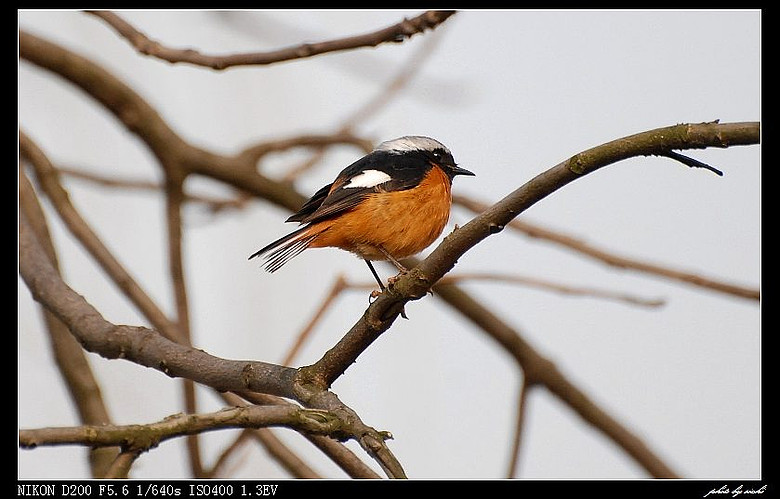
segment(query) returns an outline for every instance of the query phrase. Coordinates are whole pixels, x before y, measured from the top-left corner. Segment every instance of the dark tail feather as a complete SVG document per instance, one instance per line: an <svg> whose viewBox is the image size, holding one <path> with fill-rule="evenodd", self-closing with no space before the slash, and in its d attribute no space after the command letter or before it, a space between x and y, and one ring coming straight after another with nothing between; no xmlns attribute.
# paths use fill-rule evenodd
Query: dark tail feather
<svg viewBox="0 0 780 499"><path fill-rule="evenodd" d="M305 234L309 227L305 226L273 242L251 255L249 259L268 253L265 257L266 261L262 266L269 272L274 272L280 268L291 259L304 251L319 234L319 232L312 234Z"/></svg>

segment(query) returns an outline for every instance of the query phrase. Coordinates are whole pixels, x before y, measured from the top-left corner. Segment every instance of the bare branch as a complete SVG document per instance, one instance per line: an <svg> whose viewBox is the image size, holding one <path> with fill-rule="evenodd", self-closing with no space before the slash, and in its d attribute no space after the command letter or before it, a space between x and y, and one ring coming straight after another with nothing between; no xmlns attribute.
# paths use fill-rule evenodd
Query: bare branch
<svg viewBox="0 0 780 499"><path fill-rule="evenodd" d="M270 406L247 406L227 408L214 413L202 414L179 414L168 417L161 421L145 425L92 425L72 427L19 430L20 447L32 448L42 445L56 445L77 444L94 447L120 446L128 450L148 450L171 438L227 428L256 428L278 426L288 427L305 433L328 434L337 431L341 424L339 420L325 411L301 408L290 404Z"/></svg>
<svg viewBox="0 0 780 499"><path fill-rule="evenodd" d="M713 279L685 271L673 269L667 266L656 265L628 257L618 255L613 252L598 248L584 241L563 233L545 228L524 220L515 219L508 223L507 227L520 231L531 237L540 239L555 243L598 260L606 264L617 268L633 270L679 281L689 284L739 297L756 300L761 299L759 290L740 286ZM487 204L478 201L464 196L455 196L453 201L476 213L480 213L488 208Z"/></svg>
<svg viewBox="0 0 780 499"><path fill-rule="evenodd" d="M516 419L515 432L512 449L510 455L510 461L508 467L507 478L516 478L523 431L529 390L529 384L524 377L519 390L516 412Z"/></svg>
<svg viewBox="0 0 780 499"><path fill-rule="evenodd" d="M351 133L347 130L342 130L332 134L322 135L302 135L274 140L267 141L248 147L237 156L248 164L255 164L264 156L270 153L275 152L284 151L295 148L304 147L313 148L319 150L326 146L342 144L348 144L356 147L365 152L369 152L373 146L372 142L368 140L357 136Z"/></svg>
<svg viewBox="0 0 780 499"><path fill-rule="evenodd" d="M634 296L629 294L588 287L563 285L548 280L517 275L509 275L497 273L487 273L472 272L468 273L447 274L438 282L441 284L452 284L464 281L483 280L519 284L565 295L607 299L645 307L660 307L666 302L662 299L651 299Z"/></svg>
<svg viewBox="0 0 780 499"><path fill-rule="evenodd" d="M420 15L410 19L405 19L398 23L371 33L315 43L309 43L267 52L256 52L217 56L204 54L192 49L172 49L152 40L113 12L107 11L87 11L87 13L100 17L122 36L128 40L140 53L153 56L171 63L187 63L222 70L235 66L248 65L268 65L291 60L311 57L322 54L366 47L374 47L388 42L399 43L429 29L434 29L455 13L454 11L427 11Z"/></svg>
<svg viewBox="0 0 780 499"><path fill-rule="evenodd" d="M591 398L564 375L555 364L545 357L526 341L520 333L457 286L435 285L434 295L443 300L453 309L468 319L483 330L513 356L523 371L523 381L529 388L534 385L542 386L566 404L586 422L605 434L645 469L652 476L658 478L674 478L679 476L637 436L594 402Z"/></svg>
<svg viewBox="0 0 780 499"><path fill-rule="evenodd" d="M120 478L124 479L128 478L130 470L133 464L142 453L140 450L127 450L119 453L111 465L105 477L109 479L116 478Z"/></svg>
<svg viewBox="0 0 780 499"><path fill-rule="evenodd" d="M408 83L424 65L424 60L432 53L439 36L427 37L420 49L402 68L386 87L377 92L374 98L365 103L344 120L338 128L340 133L350 133L362 121L366 120L370 115L376 113L390 102ZM299 165L289 170L282 180L292 181L319 161L324 153L321 147L317 153ZM373 148L371 143L364 149L367 154Z"/></svg>
<svg viewBox="0 0 780 499"><path fill-rule="evenodd" d="M93 183L99 186L113 189L163 192L164 186L157 182L128 178L121 178L83 171L75 168L57 167L56 169L61 175ZM205 205L212 212L218 212L230 209L240 209L245 207L249 199L245 194L237 193L235 198L218 198L206 195L185 193L184 200L189 203L199 203Z"/></svg>

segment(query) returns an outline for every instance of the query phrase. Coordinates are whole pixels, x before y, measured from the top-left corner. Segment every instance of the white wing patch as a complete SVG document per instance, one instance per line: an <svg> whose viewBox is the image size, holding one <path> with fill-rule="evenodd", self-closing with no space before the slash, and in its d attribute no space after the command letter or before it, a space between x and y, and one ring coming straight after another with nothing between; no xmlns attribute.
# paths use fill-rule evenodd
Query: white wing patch
<svg viewBox="0 0 780 499"><path fill-rule="evenodd" d="M378 170L366 170L351 178L349 182L342 187L344 188L370 188L390 180L393 178L386 173Z"/></svg>

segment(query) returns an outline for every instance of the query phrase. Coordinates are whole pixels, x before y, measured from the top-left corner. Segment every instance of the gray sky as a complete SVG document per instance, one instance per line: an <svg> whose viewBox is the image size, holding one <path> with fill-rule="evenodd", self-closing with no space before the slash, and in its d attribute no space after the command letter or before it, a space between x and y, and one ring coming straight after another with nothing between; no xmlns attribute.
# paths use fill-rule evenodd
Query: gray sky
<svg viewBox="0 0 780 499"><path fill-rule="evenodd" d="M430 43L435 44L415 77L389 105L359 124L357 133L378 141L409 134L429 135L448 145L459 164L477 175L455 178L454 191L491 203L574 153L634 133L684 122L760 120L760 11L464 11L434 31L406 42L270 66L215 71L163 62L139 55L99 19L74 11L21 11L19 26L93 59L137 90L186 140L220 153L233 153L254 142L304 133L330 133L373 97ZM682 476L705 479L756 479L761 473L760 305L629 271L621 272L557 247L506 231L483 242L459 259L455 272L500 272L666 300L662 308L645 308L597 298L564 296L519 285L475 281L464 284L608 412L631 429ZM410 321L397 321L332 388L367 424L394 433L390 445L411 478L503 478L509 458L520 376L514 362L490 340L433 297L406 305ZM523 218L627 256L755 288L760 287L760 146L693 151L688 154L725 171L723 178L661 158L637 158L608 167L566 187L532 207ZM355 281L372 282L364 262L337 250L309 250L272 275L246 256L292 228L282 222L289 215L266 203L254 202L249 209L213 216L196 205L186 208L185 259L195 345L217 356L279 362L340 273ZM97 173L152 180L162 177L150 153L115 120L69 84L22 61L19 71L19 125L58 164ZM121 14L143 32L165 44L215 54L264 50L371 31L416 15L417 11L235 12L132 12ZM543 389L531 393L518 471L521 478L646 478L630 458ZM162 196L101 189L73 179L66 184L77 207L146 290L170 312ZM53 365L37 311L19 279L19 427L70 426L78 421ZM150 423L182 410L180 384L155 371L89 355L116 423ZM66 281L114 323L146 324L51 214L50 218ZM19 478L73 478L90 476L84 451L69 447L19 451ZM368 305L365 291L352 291L339 298L295 363L312 363L355 322ZM183 441L167 442L142 457L132 471L135 478L186 478ZM335 148L296 188L309 195L360 155L354 148ZM233 464L236 478L287 476L260 449L247 447ZM345 476L298 436L285 430L279 435L326 476ZM306 155L299 152L274 157L263 172L277 177ZM203 437L211 460L233 433L215 433ZM186 187L201 193L227 193L213 183L196 180ZM222 407L209 390L201 390L202 411ZM465 224L473 214L456 207L449 224Z"/></svg>

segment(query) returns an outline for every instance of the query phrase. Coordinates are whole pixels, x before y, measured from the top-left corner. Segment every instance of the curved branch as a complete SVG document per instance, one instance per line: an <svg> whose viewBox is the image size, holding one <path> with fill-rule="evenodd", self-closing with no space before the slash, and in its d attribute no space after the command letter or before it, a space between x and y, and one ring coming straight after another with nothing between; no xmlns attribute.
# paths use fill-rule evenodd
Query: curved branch
<svg viewBox="0 0 780 499"><path fill-rule="evenodd" d="M760 128L758 122L721 124L714 123L684 124L652 130L615 140L580 153L538 175L461 227L446 236L427 258L399 278L389 290L378 297L346 335L315 364L302 369L302 375L314 383L327 388L347 369L368 346L390 327L403 310L405 303L425 296L434 284L453 268L460 257L472 247L491 235L501 232L506 225L521 213L540 200L571 182L610 164L635 156L660 155L669 150L759 144Z"/></svg>
<svg viewBox="0 0 780 499"><path fill-rule="evenodd" d="M141 453L140 451L123 451L118 455L111 465L105 477L106 479L119 478L128 478L130 470L134 462L137 460Z"/></svg>
<svg viewBox="0 0 780 499"><path fill-rule="evenodd" d="M204 54L192 49L172 49L152 40L113 12L107 11L86 11L102 19L127 40L142 54L153 56L171 63L187 63L219 70L242 65L267 65L329 53L367 47L375 47L386 42L399 43L429 29L434 29L455 13L454 11L427 11L420 15L370 33L315 43L308 43L267 52L257 52L218 56Z"/></svg>

